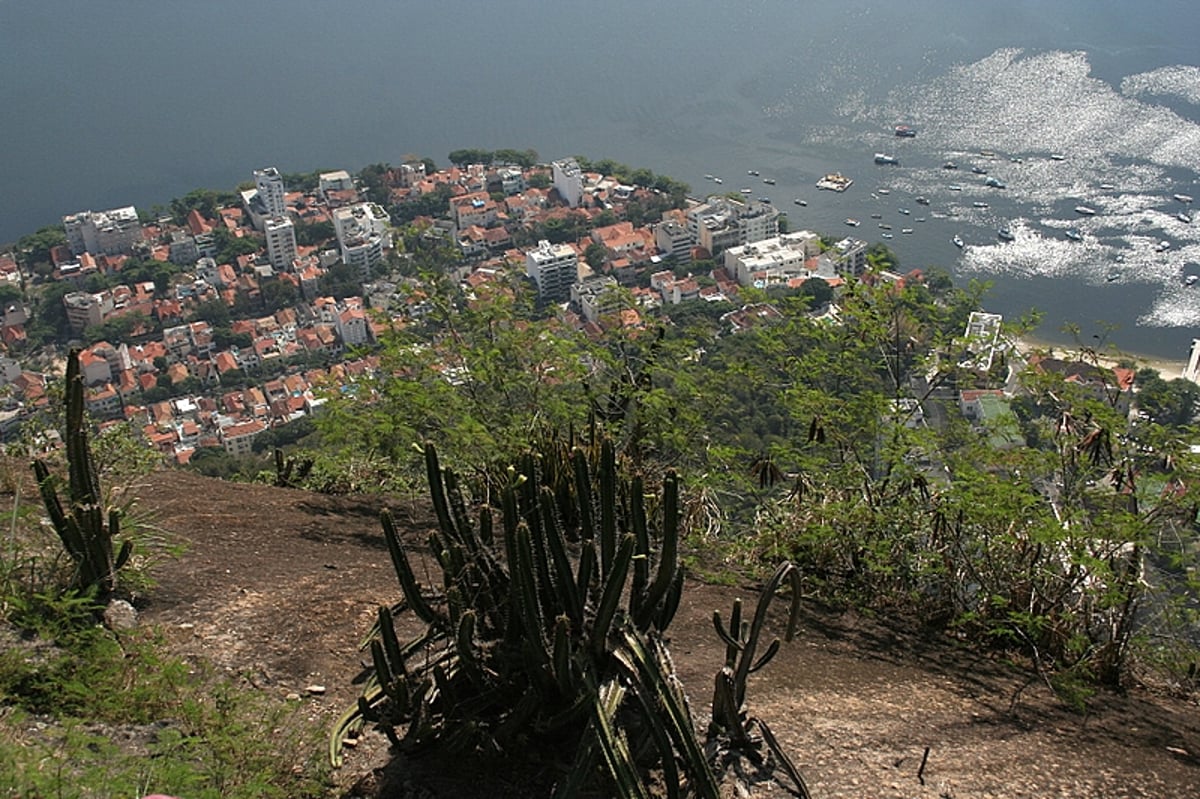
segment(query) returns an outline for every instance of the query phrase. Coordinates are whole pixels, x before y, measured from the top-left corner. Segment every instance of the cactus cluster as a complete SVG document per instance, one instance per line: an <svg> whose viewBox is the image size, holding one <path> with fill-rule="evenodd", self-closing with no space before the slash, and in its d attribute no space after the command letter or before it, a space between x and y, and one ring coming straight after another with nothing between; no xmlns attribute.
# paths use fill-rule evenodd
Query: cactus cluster
<svg viewBox="0 0 1200 799"><path fill-rule="evenodd" d="M594 787L609 795L644 796L646 769L658 769L671 795L717 796L717 785L696 736L691 714L661 638L678 608L684 578L678 560L680 517L678 477L668 471L651 507L641 479L619 477L614 447L606 441L589 448L549 448L549 454L527 454L509 472L494 507L485 503L474 520L469 516L456 475L440 465L433 445L425 445L424 455L437 526L428 544L442 576L439 587L419 584L411 557L387 512L382 515L383 531L404 598L396 607L381 607L369 644L373 666L361 698L337 723L331 741L331 758L338 763L343 740L355 728L371 721L399 746L435 745L529 757L530 752L561 769L557 795L570 796ZM408 609L424 624L424 631L404 644L396 637L394 613Z"/></svg>
<svg viewBox="0 0 1200 799"><path fill-rule="evenodd" d="M87 422L84 411L84 389L79 360L79 349L73 349L68 355L65 384L66 424L65 429L65 449L68 473L66 507L61 499L49 467L43 459L34 460L33 467L40 493L50 521L74 565L70 589L94 595L101 602L115 590L117 571L127 563L132 552L132 541L126 539L114 555L114 541L120 530L120 515L116 509L105 509L99 478L88 442Z"/></svg>

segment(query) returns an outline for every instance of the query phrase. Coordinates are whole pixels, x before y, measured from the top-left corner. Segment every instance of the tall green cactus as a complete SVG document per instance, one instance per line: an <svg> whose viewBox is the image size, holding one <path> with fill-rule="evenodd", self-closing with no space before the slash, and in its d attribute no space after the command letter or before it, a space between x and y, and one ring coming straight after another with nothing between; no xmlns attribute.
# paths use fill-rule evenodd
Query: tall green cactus
<svg viewBox="0 0 1200 799"><path fill-rule="evenodd" d="M624 795L639 795L630 782L631 757L643 759L632 765L682 768L690 785L715 785L682 701L669 717L651 710L663 702L663 685L675 684L668 657L646 658L644 652L661 650L658 640L677 610L683 579L678 560L680 518L678 478L669 472L662 482L661 517L654 525L646 512L642 481L622 479L611 442L586 450L547 445L542 453L525 455L511 470L498 498L500 529L493 532L492 508L481 508L477 525L470 522L454 473L442 467L432 444L423 448L437 528L430 538L430 552L442 574L440 593L416 580L417 569L389 514L382 514L384 534L407 608L425 625L425 632L402 646L395 636L392 608L382 607L371 645L373 669L362 699L340 719L331 739L331 756L338 761L341 740L351 728L373 721L393 740L408 745L453 745L525 756L535 741L542 756L556 752L564 766L574 763L575 779ZM716 798L715 789L704 788L698 793ZM614 690L618 680L629 690Z"/></svg>
<svg viewBox="0 0 1200 799"><path fill-rule="evenodd" d="M749 716L745 704L748 677L768 664L780 650L780 640L775 637L761 656L757 654L769 606L786 579L792 591L785 640L790 641L794 636L799 614L801 583L798 569L793 563L785 562L778 567L760 594L753 620L743 620L741 599L735 599L728 627L723 624L719 610L713 613L713 623L717 633L726 646L725 666L716 674L708 738L711 743L720 743L759 760L759 742L751 736L756 727L779 763L793 780L798 795L805 799L809 796L807 787L797 768L782 750L766 722Z"/></svg>
<svg viewBox="0 0 1200 799"><path fill-rule="evenodd" d="M78 349L72 349L68 356L65 383L66 425L64 441L68 472L66 508L60 498L56 483L45 460L36 459L32 465L43 502L51 523L75 566L70 586L74 590L93 594L102 601L112 594L116 586L116 574L128 561L132 552L132 540L125 539L114 556L114 540L120 531L120 515L116 509L105 509L99 478L88 443L88 433L84 411L84 387L80 367Z"/></svg>

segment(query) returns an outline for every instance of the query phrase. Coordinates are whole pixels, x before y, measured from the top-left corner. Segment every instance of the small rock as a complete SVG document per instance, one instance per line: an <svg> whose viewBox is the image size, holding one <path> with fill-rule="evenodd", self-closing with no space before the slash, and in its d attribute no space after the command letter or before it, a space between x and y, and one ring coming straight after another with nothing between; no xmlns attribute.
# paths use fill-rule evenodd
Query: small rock
<svg viewBox="0 0 1200 799"><path fill-rule="evenodd" d="M295 692L291 692L286 695L285 699L289 701L299 701L301 698L300 694Z"/></svg>
<svg viewBox="0 0 1200 799"><path fill-rule="evenodd" d="M131 604L124 600L117 599L110 602L104 610L104 625L113 631L134 629L138 624L138 613Z"/></svg>
<svg viewBox="0 0 1200 799"><path fill-rule="evenodd" d="M311 694L324 694L326 691L326 687L322 685L316 684L306 686L305 691Z"/></svg>

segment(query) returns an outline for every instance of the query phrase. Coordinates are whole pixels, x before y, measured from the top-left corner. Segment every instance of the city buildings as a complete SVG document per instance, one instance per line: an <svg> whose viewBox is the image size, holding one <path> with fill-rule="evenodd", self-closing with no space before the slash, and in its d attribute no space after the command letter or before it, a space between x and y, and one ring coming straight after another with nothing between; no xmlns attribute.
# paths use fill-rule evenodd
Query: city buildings
<svg viewBox="0 0 1200 799"><path fill-rule="evenodd" d="M264 223L269 263L276 273L290 271L293 262L297 256L297 251L294 224L288 216L280 215L268 219Z"/></svg>
<svg viewBox="0 0 1200 799"><path fill-rule="evenodd" d="M101 212L85 211L63 217L63 223L71 253L77 256L86 252L95 255L115 255L131 253L134 245L142 240L141 224L135 207L129 206Z"/></svg>
<svg viewBox="0 0 1200 799"><path fill-rule="evenodd" d="M526 271L537 287L539 300L545 302L562 302L568 300L571 288L578 280L579 263L577 251L568 244L552 244L546 240L541 240L536 248L526 253Z"/></svg>

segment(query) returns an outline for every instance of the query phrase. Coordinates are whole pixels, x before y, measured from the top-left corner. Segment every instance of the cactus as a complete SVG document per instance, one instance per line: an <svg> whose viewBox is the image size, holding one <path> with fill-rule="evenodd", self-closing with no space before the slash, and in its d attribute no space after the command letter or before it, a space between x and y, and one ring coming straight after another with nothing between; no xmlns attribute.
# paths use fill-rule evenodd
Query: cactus
<svg viewBox="0 0 1200 799"><path fill-rule="evenodd" d="M797 794L805 799L809 796L807 787L797 768L782 750L770 729L764 721L749 716L745 704L748 677L768 664L780 650L780 639L773 639L761 656L756 657L770 604L785 580L790 584L791 598L785 640L791 641L798 621L801 590L799 571L793 563L785 562L778 567L760 594L753 619L749 621L743 620L741 599L735 599L727 628L723 623L719 611L714 611L713 621L717 634L726 645L725 665L716 675L708 737L710 743L722 744L761 762L759 742L751 736L756 727L777 761L794 782Z"/></svg>
<svg viewBox="0 0 1200 799"><path fill-rule="evenodd" d="M716 797L715 785L665 653L659 639L675 614L683 581L677 553L681 531L677 477L669 472L662 483L661 521L648 519L641 480L622 480L613 444L604 440L586 451L543 443L543 454L528 454L512 467L499 493L498 524L493 532L493 509L485 506L472 524L453 472L442 467L432 444L423 449L437 527L428 543L442 577L438 595L422 583L389 514L380 517L406 608L425 624L425 632L403 646L395 637L392 608L382 607L370 642L373 668L362 698L338 722L331 740L331 758L340 760L340 741L354 728L371 721L402 746L453 746L526 756L532 747L543 757L574 765L568 784L600 787L622 796L642 796L641 770L655 765L701 788L700 795Z"/></svg>
<svg viewBox="0 0 1200 799"><path fill-rule="evenodd" d="M120 534L120 513L115 509L105 511L99 478L89 446L84 406L84 389L79 360L79 349L72 349L68 356L65 383L66 416L65 447L68 471L67 506L63 504L48 465L41 459L35 460L32 465L43 502L51 523L75 566L70 586L72 590L93 594L99 602L104 600L115 591L117 572L128 563L133 548L131 539L123 541L114 557L114 539Z"/></svg>

